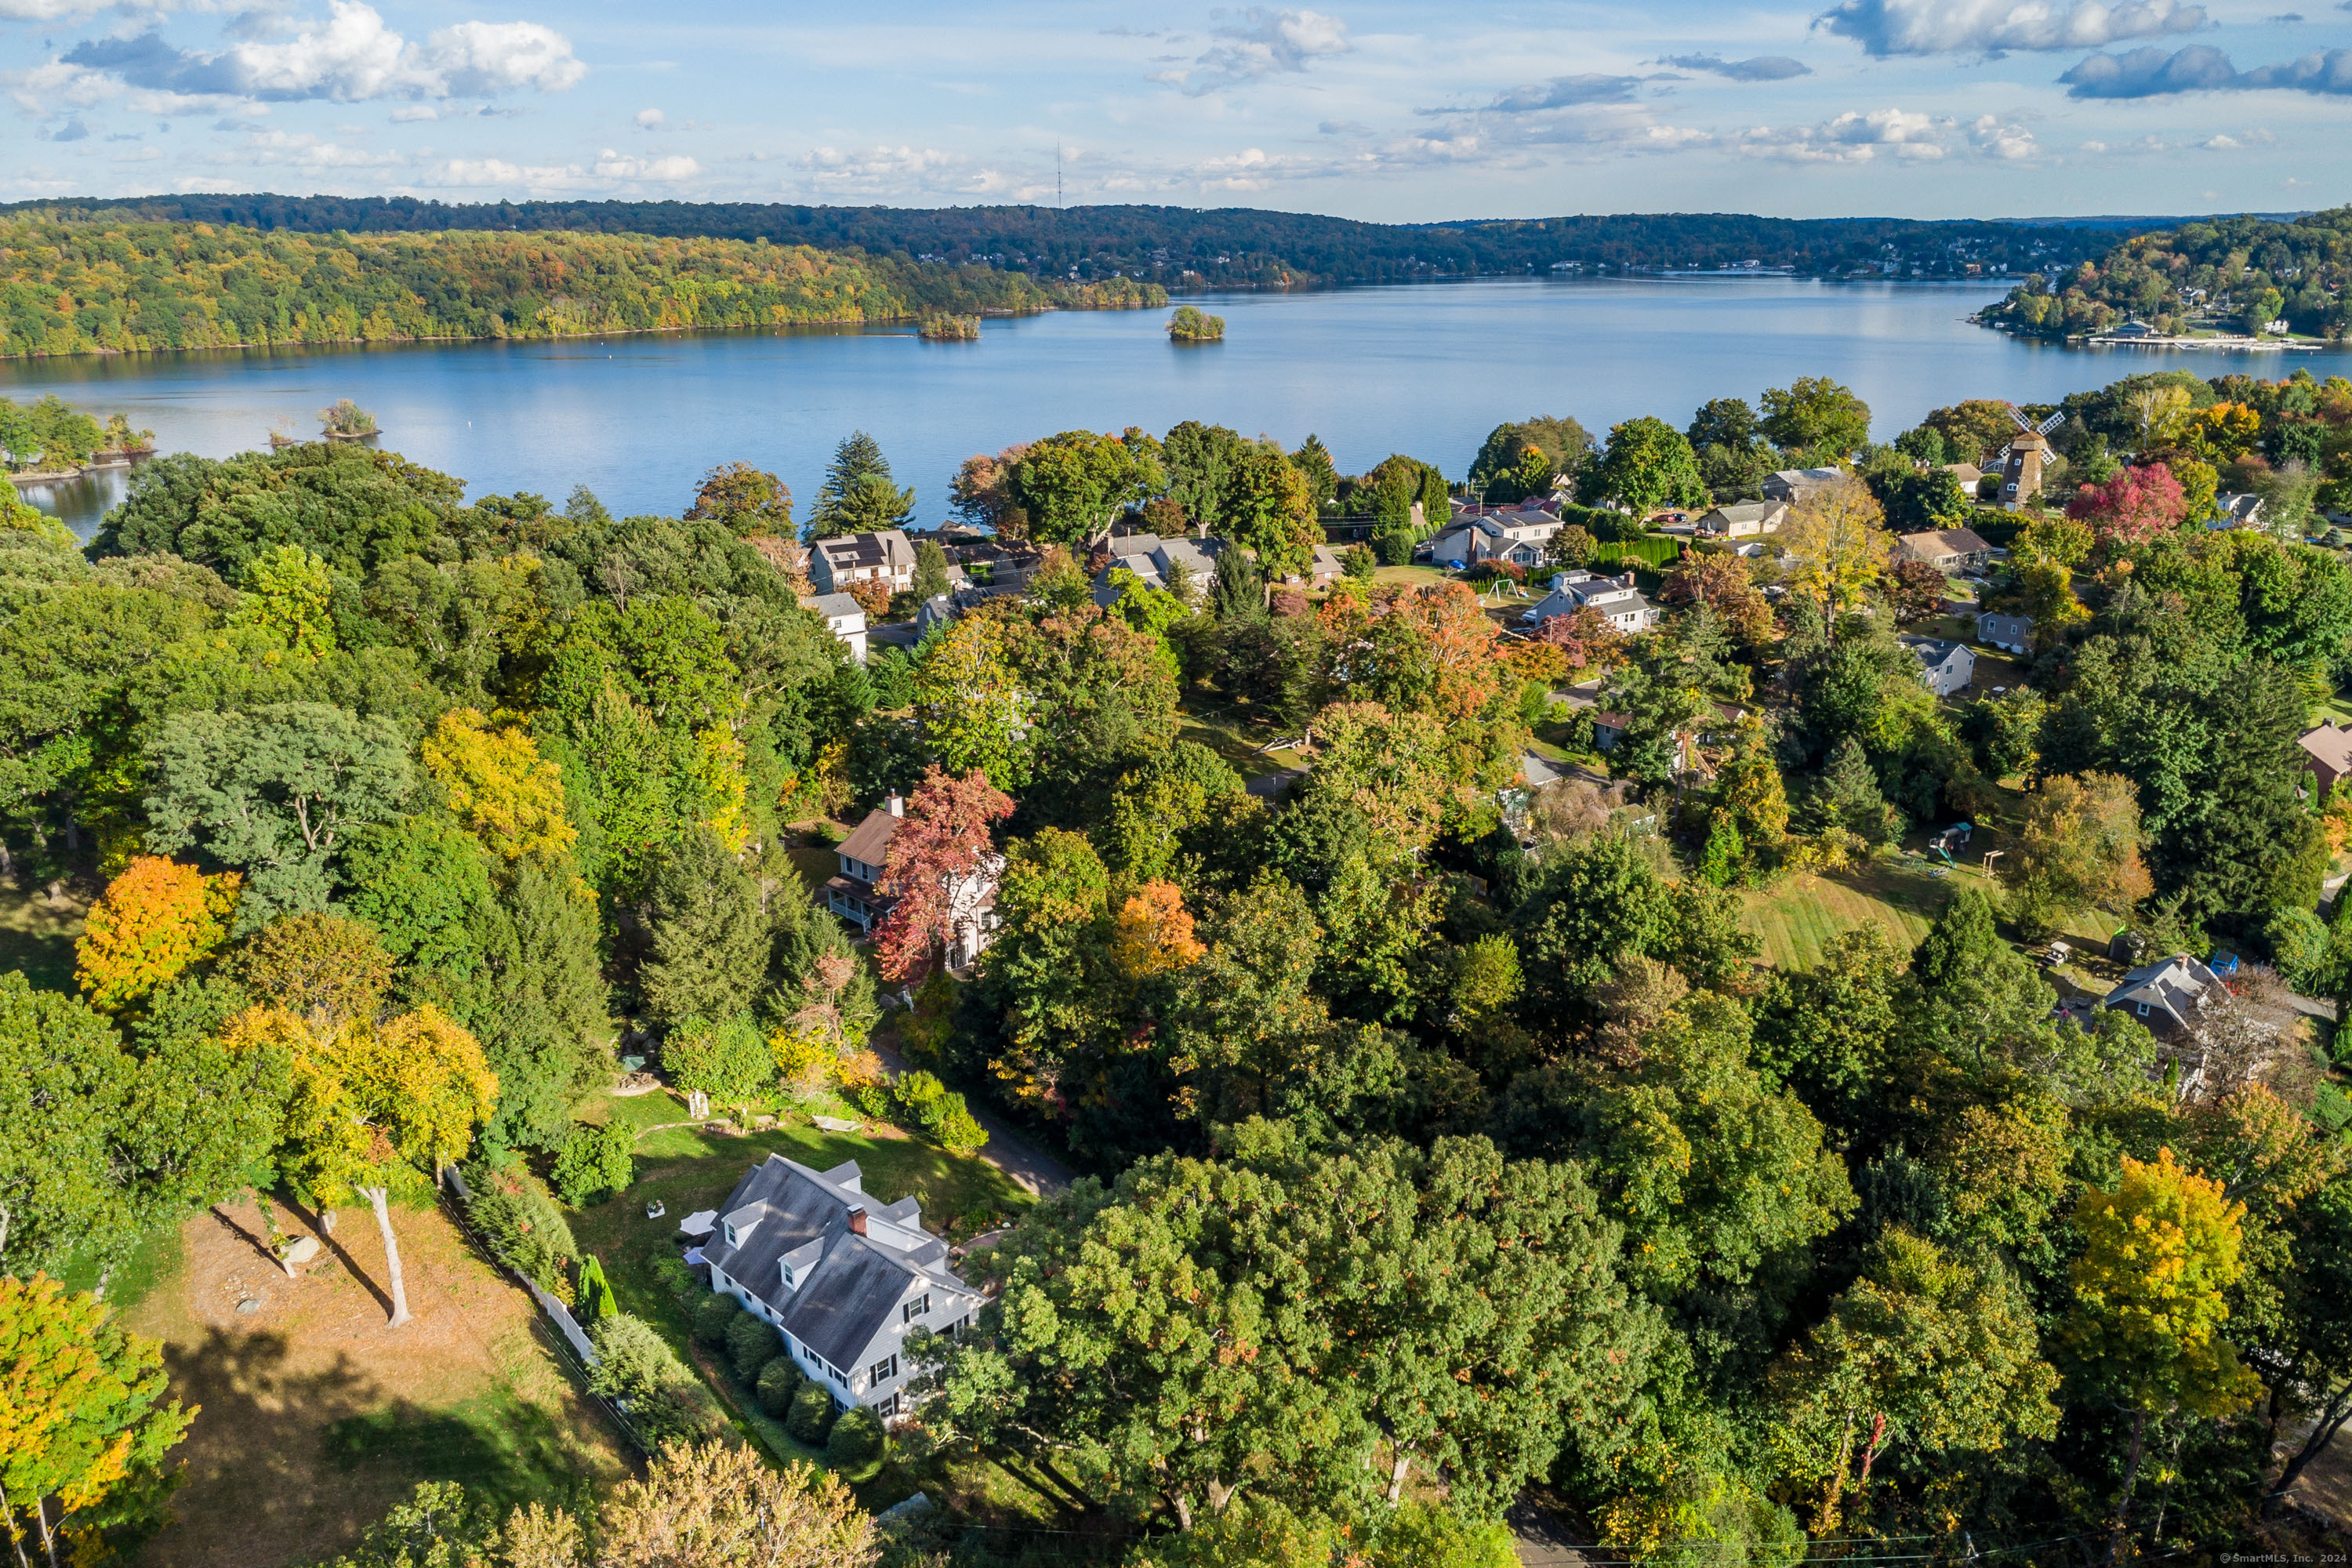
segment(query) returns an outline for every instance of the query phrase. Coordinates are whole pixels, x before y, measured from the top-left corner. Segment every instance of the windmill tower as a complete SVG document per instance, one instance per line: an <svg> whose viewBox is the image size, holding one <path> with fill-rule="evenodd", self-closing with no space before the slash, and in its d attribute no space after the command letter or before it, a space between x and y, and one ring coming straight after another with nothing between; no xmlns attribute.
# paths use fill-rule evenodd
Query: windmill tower
<svg viewBox="0 0 2352 1568"><path fill-rule="evenodd" d="M2019 431L2002 455L2001 504L2008 510L2020 510L2030 504L2041 490L2043 468L2051 450L2047 436L2065 419L2063 412L2054 412L2038 425L2031 424L2012 405L2007 411Z"/></svg>

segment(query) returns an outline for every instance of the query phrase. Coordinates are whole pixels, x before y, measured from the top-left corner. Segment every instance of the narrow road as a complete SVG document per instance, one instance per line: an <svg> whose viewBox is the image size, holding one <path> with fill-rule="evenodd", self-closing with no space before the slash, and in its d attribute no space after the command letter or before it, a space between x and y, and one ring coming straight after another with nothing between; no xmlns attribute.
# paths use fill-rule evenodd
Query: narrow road
<svg viewBox="0 0 2352 1568"><path fill-rule="evenodd" d="M1074 1179L1074 1173L1055 1156L1039 1148L990 1108L968 1101L968 1108L989 1134L989 1141L979 1152L981 1157L1008 1176L1017 1185L1036 1197L1045 1197L1067 1189ZM894 1077L910 1069L894 1049L877 1039L871 1045Z"/></svg>

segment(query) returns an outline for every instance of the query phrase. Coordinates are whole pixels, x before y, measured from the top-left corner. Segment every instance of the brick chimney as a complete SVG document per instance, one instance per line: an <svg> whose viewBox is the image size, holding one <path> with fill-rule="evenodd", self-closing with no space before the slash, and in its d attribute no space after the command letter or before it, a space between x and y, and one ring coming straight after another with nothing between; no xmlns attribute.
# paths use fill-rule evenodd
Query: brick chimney
<svg viewBox="0 0 2352 1568"><path fill-rule="evenodd" d="M896 789L889 792L887 801L887 808L891 817L903 817L903 799Z"/></svg>
<svg viewBox="0 0 2352 1568"><path fill-rule="evenodd" d="M855 1207L848 1211L847 1221L850 1231L854 1234L863 1236L867 1235L867 1217L866 1209L862 1207Z"/></svg>

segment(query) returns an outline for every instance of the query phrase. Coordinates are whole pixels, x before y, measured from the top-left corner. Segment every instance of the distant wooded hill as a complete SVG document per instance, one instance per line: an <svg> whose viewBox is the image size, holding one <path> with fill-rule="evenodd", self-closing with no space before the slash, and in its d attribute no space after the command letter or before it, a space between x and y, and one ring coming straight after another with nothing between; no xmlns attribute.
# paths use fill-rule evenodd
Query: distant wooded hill
<svg viewBox="0 0 2352 1568"><path fill-rule="evenodd" d="M2168 333L2203 325L2256 331L2284 319L2295 332L2339 339L2352 335L2352 205L2283 220L2255 216L2190 222L2163 233L2137 235L2070 268L2039 268L2003 301L1983 312L1985 321L2028 335L2059 338L2102 331L2133 317Z"/></svg>
<svg viewBox="0 0 2352 1568"><path fill-rule="evenodd" d="M1714 268L1748 262L1815 275L1874 274L1943 278L2065 268L2105 252L2115 229L2055 222L1935 222L1886 218L1796 220L1723 214L1601 216L1394 226L1257 209L1132 205L908 208L664 202L541 202L449 205L413 198L194 195L18 205L60 216L74 213L121 221L225 223L267 230L352 235L468 230L562 231L752 240L994 268L1085 281L1126 275L1174 289L1401 281L1443 277L1541 273L1561 269Z"/></svg>
<svg viewBox="0 0 2352 1568"><path fill-rule="evenodd" d="M1076 282L982 266L921 266L899 258L739 239L568 232L294 232L205 220L160 221L121 207L94 212L19 211L0 218L0 356L342 342L551 337L690 329L761 327L1164 304L1158 286L1126 279Z"/></svg>

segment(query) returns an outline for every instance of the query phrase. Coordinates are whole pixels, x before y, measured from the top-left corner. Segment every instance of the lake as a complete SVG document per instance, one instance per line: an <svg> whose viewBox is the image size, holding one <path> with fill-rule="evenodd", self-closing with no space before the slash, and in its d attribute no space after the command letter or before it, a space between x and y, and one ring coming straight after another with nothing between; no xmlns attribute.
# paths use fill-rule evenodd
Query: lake
<svg viewBox="0 0 2352 1568"><path fill-rule="evenodd" d="M1870 404L1880 439L1911 426L1930 408L1978 396L2044 403L2142 370L2186 366L2203 373L2352 374L2352 349L2306 354L2069 349L2012 338L1964 321L2003 287L1744 279L1478 281L1201 299L1230 323L1225 342L1178 348L1164 338L1164 311L1064 312L987 322L978 343L921 342L909 327L722 332L540 342L193 353L0 363L0 394L23 401L51 392L100 416L119 410L156 433L160 448L223 456L264 444L273 426L313 436L319 408L348 396L378 416L383 446L469 481L472 495L530 489L557 500L584 483L616 512L679 512L709 466L739 458L782 474L805 510L835 444L855 427L875 435L928 524L945 517L947 481L965 456L1067 428L1165 430L1189 417L1274 436L1288 447L1316 432L1349 472L1402 450L1459 476L1495 424L1532 415L1571 415L1594 432L1644 413L1684 426L1698 404L1822 374L1849 384ZM86 536L123 489L124 471L26 492Z"/></svg>

